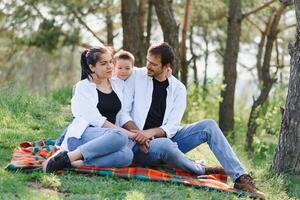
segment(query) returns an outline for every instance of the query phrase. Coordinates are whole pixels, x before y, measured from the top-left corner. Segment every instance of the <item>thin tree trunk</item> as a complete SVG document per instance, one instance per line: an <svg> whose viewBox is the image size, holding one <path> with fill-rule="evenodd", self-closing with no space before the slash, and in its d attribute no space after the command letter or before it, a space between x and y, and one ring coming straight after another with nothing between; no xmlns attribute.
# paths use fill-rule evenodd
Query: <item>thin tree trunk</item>
<svg viewBox="0 0 300 200"><path fill-rule="evenodd" d="M143 60L145 59L145 55L143 53L143 42L142 33L140 29L139 15L137 2L136 1L128 0L122 0L122 6L121 13L122 17L123 37L123 49L126 50L130 51L135 57L135 63L137 66L141 66L144 64Z"/></svg>
<svg viewBox="0 0 300 200"><path fill-rule="evenodd" d="M225 53L224 58L224 64L223 75L224 77L223 84L227 86L221 91L221 96L223 100L219 106L219 124L222 131L226 134L231 131L233 131L234 125L234 97L237 74L236 67L239 49L239 45L241 30L241 22L242 18L241 7L241 0L230 0L229 7L229 14L227 32L227 37Z"/></svg>
<svg viewBox="0 0 300 200"><path fill-rule="evenodd" d="M145 48L148 49L150 45L151 32L152 24L152 20L153 6L153 2L152 0L148 0L148 6L147 21L147 34L145 44Z"/></svg>
<svg viewBox="0 0 300 200"><path fill-rule="evenodd" d="M204 73L203 88L203 98L205 101L206 97L206 94L208 90L207 87L207 74L208 62L209 52L208 45L207 32L208 31L204 30L204 34L203 38L205 43L204 61L205 65L204 63Z"/></svg>
<svg viewBox="0 0 300 200"><path fill-rule="evenodd" d="M276 151L272 166L272 168L277 174L287 173L291 174L300 175L300 114L300 49L300 0L295 0L294 2L295 6L297 23L297 27L296 40L294 44L289 44L289 50L291 57L291 65L290 78L285 108L282 119L278 145Z"/></svg>
<svg viewBox="0 0 300 200"><path fill-rule="evenodd" d="M266 44L263 64L262 69L262 89L259 96L254 102L252 106L248 122L248 126L246 142L246 148L249 156L252 156L254 150L252 144L253 146L253 138L257 129L258 125L256 121L259 112L258 108L262 106L264 104L268 97L270 91L276 79L272 78L270 72L270 62L271 60L274 41L276 40L277 30L278 25L281 17L284 12L284 11L287 6L287 4L282 3L280 7L276 12L271 22L270 29L267 36L267 40Z"/></svg>
<svg viewBox="0 0 300 200"><path fill-rule="evenodd" d="M109 7L106 11L106 22L107 38L107 44L113 46L114 43L113 42L114 37L113 32L114 29L113 26L112 16L110 12Z"/></svg>
<svg viewBox="0 0 300 200"><path fill-rule="evenodd" d="M168 43L172 47L174 51L175 57L173 65L173 72L175 76L178 76L178 72L180 68L179 61L179 41L178 34L179 28L175 20L172 7L172 1L166 0L153 0L154 5L158 19L159 22L163 32L164 41Z"/></svg>
<svg viewBox="0 0 300 200"><path fill-rule="evenodd" d="M147 49L145 43L146 37L144 35L144 30L145 14L145 5L146 1L144 0L139 0L138 11L139 24L140 34L141 34L140 37L142 41L142 45L141 50L143 51L142 54L144 55L143 58L143 64L145 64L146 59L145 59L147 51Z"/></svg>
<svg viewBox="0 0 300 200"><path fill-rule="evenodd" d="M192 55L192 59L193 65L192 64L193 70L194 84L195 84L197 88L198 86L198 72L196 63L198 56L196 56L195 52L194 54L193 43L193 28L194 27L190 26L190 33L189 37L190 47L190 51Z"/></svg>
<svg viewBox="0 0 300 200"><path fill-rule="evenodd" d="M191 4L191 0L186 0L185 6L184 19L182 30L180 46L180 53L181 71L181 82L185 85L187 86L188 71L188 67L186 57L186 39L187 31L189 24L190 10Z"/></svg>

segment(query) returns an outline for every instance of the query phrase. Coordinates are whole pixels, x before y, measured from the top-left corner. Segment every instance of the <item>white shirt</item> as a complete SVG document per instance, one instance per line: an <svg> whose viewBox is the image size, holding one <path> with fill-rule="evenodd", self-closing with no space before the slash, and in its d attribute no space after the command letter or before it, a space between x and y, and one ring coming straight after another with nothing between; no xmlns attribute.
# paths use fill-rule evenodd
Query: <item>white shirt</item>
<svg viewBox="0 0 300 200"><path fill-rule="evenodd" d="M135 70L125 83L124 94L124 109L127 114L122 119L121 124L124 124L130 120L134 121L138 128L142 130L145 124L146 120L151 104L152 100L153 86L153 78L147 75L147 69L144 67ZM168 77L169 85L167 89L166 108L163 120L162 126L158 127L165 131L167 137L170 138L174 136L180 127L180 123L186 108L186 89L184 85L177 79L174 76Z"/></svg>
<svg viewBox="0 0 300 200"><path fill-rule="evenodd" d="M82 135L86 128L90 125L97 127L102 127L107 117L102 116L99 111L97 107L99 100L97 91L96 84L92 82L87 79L85 79L78 82L75 87L74 95L71 100L71 108L72 114L74 118L70 125L69 125L64 139L61 145L62 149L68 150L67 144L68 138L73 137L80 139ZM113 91L116 93L123 106L123 89L118 83L118 82L113 79L110 80L112 87ZM124 124L119 124L120 121L124 121L122 117L127 116L121 107L121 110L117 113L116 120L116 125L121 126Z"/></svg>

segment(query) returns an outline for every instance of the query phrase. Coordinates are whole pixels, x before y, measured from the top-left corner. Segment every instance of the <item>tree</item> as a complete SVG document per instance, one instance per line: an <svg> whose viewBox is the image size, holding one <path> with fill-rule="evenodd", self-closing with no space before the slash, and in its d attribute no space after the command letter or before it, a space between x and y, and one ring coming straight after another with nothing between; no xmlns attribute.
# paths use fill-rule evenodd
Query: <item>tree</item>
<svg viewBox="0 0 300 200"><path fill-rule="evenodd" d="M251 15L261 10L269 5L276 0L272 0L257 8L249 12L242 14L241 7L241 0L230 0L229 3L228 20L227 35L226 46L223 64L224 62L223 74L224 78L222 83L226 86L221 90L221 96L223 100L219 103L219 123L220 127L225 134L233 131L234 127L234 106L235 88L237 76L237 72L236 68L239 49L240 38L241 32L241 26L242 20Z"/></svg>
<svg viewBox="0 0 300 200"><path fill-rule="evenodd" d="M226 49L225 49L223 74L224 78L223 83L225 87L221 92L221 96L223 99L219 106L219 124L221 129L226 133L233 130L234 126L234 99L235 87L237 76L236 66L239 49L239 45L241 30L242 15L241 8L241 0L230 0L229 7L229 12L227 34Z"/></svg>
<svg viewBox="0 0 300 200"><path fill-rule="evenodd" d="M142 13L139 13L139 9L138 5L136 1L128 0L122 0L122 4L121 13L122 17L123 37L123 49L126 50L130 51L135 57L135 64L138 66L143 66L145 58L144 48L144 44L143 31L141 23L141 17ZM143 10L141 6L140 9L142 9Z"/></svg>
<svg viewBox="0 0 300 200"><path fill-rule="evenodd" d="M188 64L186 56L187 47L186 49L187 32L189 25L190 12L191 4L191 0L187 0L185 4L184 18L183 23L180 46L180 55L181 71L180 75L181 81L183 84L187 86L188 68Z"/></svg>
<svg viewBox="0 0 300 200"><path fill-rule="evenodd" d="M272 168L276 173L288 173L293 174L300 175L300 161L299 163L300 155L300 95L300 55L300 0L295 0L294 2L297 22L296 39L294 43L289 45L289 50L291 58L291 66L290 77L286 102L285 108L282 119L278 145L276 149L276 153L273 161ZM286 0L284 1L282 0L282 3L290 3L291 1Z"/></svg>
<svg viewBox="0 0 300 200"><path fill-rule="evenodd" d="M179 59L180 55L179 54L179 40L178 36L179 28L174 17L172 6L172 1L166 0L153 0L153 2L159 22L163 32L164 41L169 43L172 47L174 51L175 57L173 65L173 70L175 75L178 76L178 70L180 69L179 64Z"/></svg>
<svg viewBox="0 0 300 200"><path fill-rule="evenodd" d="M261 70L262 88L259 95L257 99L255 99L253 104L251 110L248 122L248 126L246 142L247 143L246 148L249 156L253 155L253 146L252 148L253 141L253 137L256 131L258 125L256 121L258 112L260 107L264 104L267 99L271 89L276 80L275 76L277 72L277 69L274 76L270 71L270 65L272 54L274 42L276 41L278 27L280 19L289 3L286 1L282 1L281 5L271 18L271 20L268 24L269 28L266 28L267 32L267 41L266 41L264 57L262 66Z"/></svg>

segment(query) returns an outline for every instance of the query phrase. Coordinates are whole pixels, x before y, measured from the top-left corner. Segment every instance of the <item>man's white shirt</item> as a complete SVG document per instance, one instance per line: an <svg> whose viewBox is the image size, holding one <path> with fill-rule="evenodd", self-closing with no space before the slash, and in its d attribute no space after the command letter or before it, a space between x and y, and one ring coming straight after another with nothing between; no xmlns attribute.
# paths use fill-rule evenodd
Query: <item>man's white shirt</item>
<svg viewBox="0 0 300 200"><path fill-rule="evenodd" d="M124 96L124 109L126 112L127 116L125 115L121 120L120 124L124 124L130 120L134 121L138 128L142 130L145 124L148 113L151 106L152 101L153 85L153 78L147 75L147 70L144 66L144 68L135 69L130 77L125 81ZM162 125L159 127L165 131L167 137L169 138L173 137L180 128L180 123L186 108L186 89L184 85L177 79L173 76L168 77L169 85L167 89L166 107Z"/></svg>

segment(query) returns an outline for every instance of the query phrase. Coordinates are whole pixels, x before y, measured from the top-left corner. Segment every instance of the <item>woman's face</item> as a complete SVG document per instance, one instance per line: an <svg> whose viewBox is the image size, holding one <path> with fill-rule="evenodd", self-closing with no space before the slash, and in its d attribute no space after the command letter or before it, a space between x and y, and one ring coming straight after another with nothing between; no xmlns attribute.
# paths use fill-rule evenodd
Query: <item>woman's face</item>
<svg viewBox="0 0 300 200"><path fill-rule="evenodd" d="M100 57L99 61L97 62L95 66L91 66L91 69L94 73L92 75L99 79L111 78L112 76L113 68L112 57L110 53L103 53Z"/></svg>

